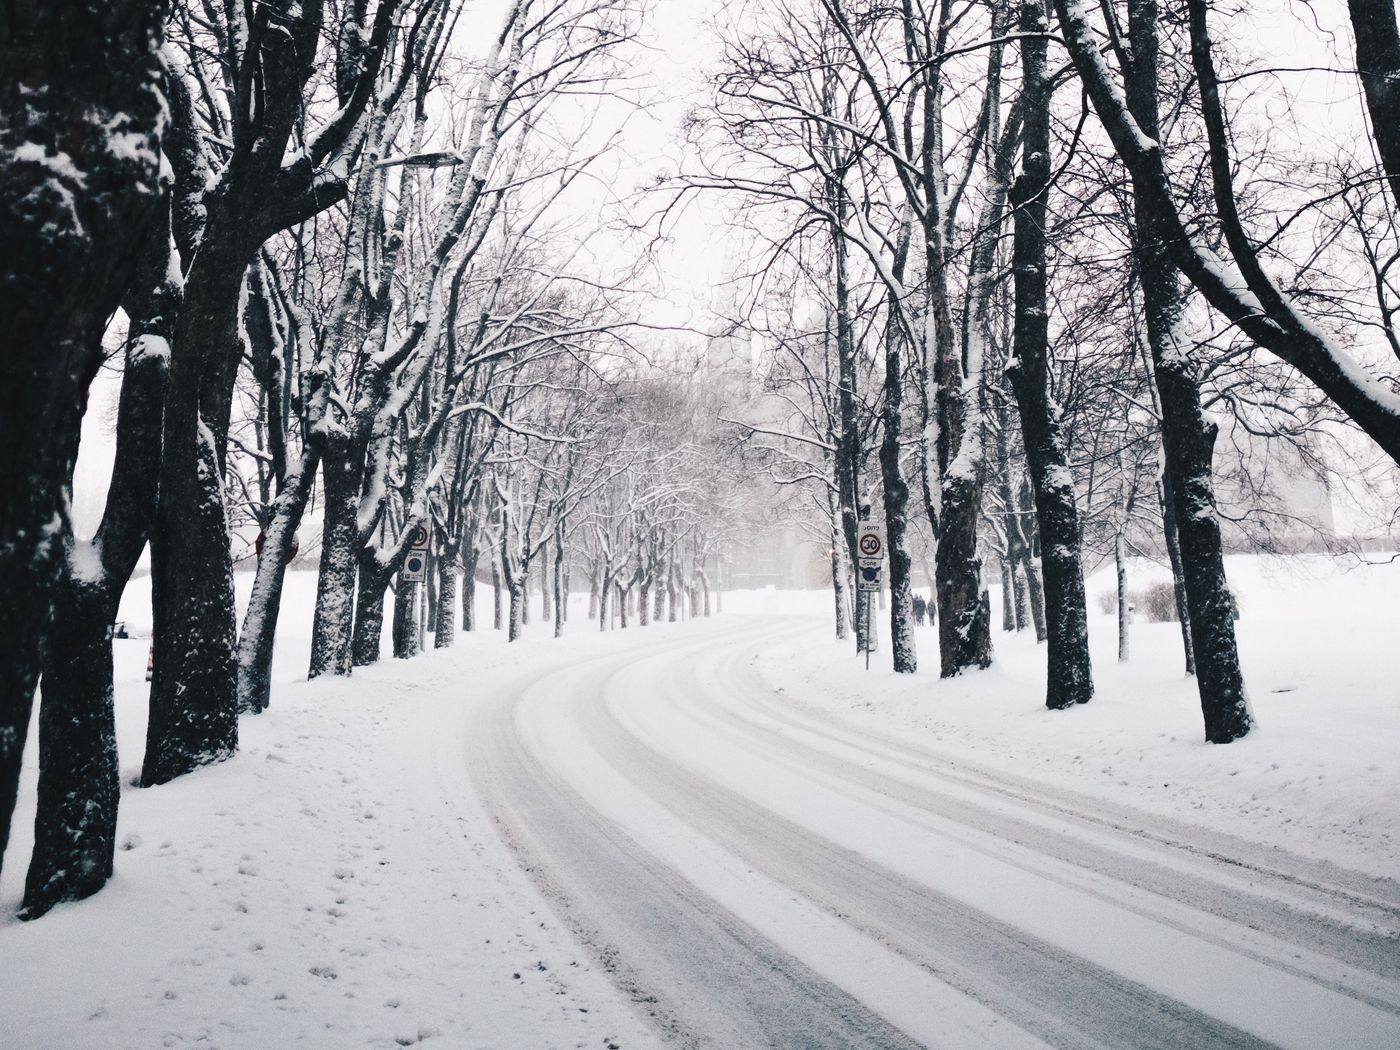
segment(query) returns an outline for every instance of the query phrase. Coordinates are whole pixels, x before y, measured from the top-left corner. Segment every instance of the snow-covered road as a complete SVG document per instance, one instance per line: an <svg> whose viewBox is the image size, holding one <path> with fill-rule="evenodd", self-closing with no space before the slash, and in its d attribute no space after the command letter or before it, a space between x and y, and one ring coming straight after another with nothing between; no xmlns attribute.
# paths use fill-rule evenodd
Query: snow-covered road
<svg viewBox="0 0 1400 1050"><path fill-rule="evenodd" d="M460 749L488 812L537 883L615 980L677 1043L722 1046L1194 1046L1400 1047L1400 893L1395 884L973 765L915 742L856 728L784 695L755 672L754 655L812 624L743 616L722 618L648 644L520 678L473 711L461 735L441 745Z"/></svg>

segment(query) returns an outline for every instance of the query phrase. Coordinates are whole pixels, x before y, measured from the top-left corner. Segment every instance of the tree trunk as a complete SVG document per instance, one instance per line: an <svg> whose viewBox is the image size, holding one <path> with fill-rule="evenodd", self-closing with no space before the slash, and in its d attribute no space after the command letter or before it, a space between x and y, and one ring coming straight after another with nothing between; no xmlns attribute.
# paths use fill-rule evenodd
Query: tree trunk
<svg viewBox="0 0 1400 1050"><path fill-rule="evenodd" d="M168 5L160 0L87 0L63 4L7 4L0 40L0 226L0 299L5 309L4 353L0 353L0 621L0 862L8 840L52 590L62 570L72 470L89 385L102 360L101 334L131 282L139 247L159 206L159 149L166 122L159 54Z"/></svg>
<svg viewBox="0 0 1400 1050"><path fill-rule="evenodd" d="M1127 662L1129 658L1129 633L1130 615L1127 585L1127 571L1124 534L1120 529L1115 536L1115 565L1118 623L1118 662Z"/></svg>
<svg viewBox="0 0 1400 1050"><path fill-rule="evenodd" d="M434 632L434 649L450 648L455 642L458 572L456 552L445 547L439 559L438 572L439 579L437 613Z"/></svg>
<svg viewBox="0 0 1400 1050"><path fill-rule="evenodd" d="M1216 513L1211 474L1216 425L1206 417L1201 405L1197 370L1181 328L1183 304L1178 271L1170 259L1162 231L1167 225L1151 208L1146 188L1134 182L1138 251L1149 344L1161 410L1164 454L1172 483L1171 501L1179 535L1189 616L1206 740L1225 744L1246 735L1253 725L1236 648L1232 604L1225 576L1219 521ZM1128 85L1128 105L1146 135L1159 135L1157 108L1158 9L1155 0L1133 0L1129 7L1131 41L1135 57Z"/></svg>
<svg viewBox="0 0 1400 1050"><path fill-rule="evenodd" d="M372 546L368 546L360 553L352 648L352 666L369 666L380 661L386 596L393 572L380 563ZM398 610L398 600L396 595L396 614Z"/></svg>
<svg viewBox="0 0 1400 1050"><path fill-rule="evenodd" d="M1000 565L1001 581L1002 616L1002 628L1004 632L1012 632L1016 629L1014 576L1013 563L1009 555L1003 555Z"/></svg>
<svg viewBox="0 0 1400 1050"><path fill-rule="evenodd" d="M463 632L474 632L476 619L475 612L476 572L479 556L473 544L469 542L465 548L464 555L463 580L461 591L461 624Z"/></svg>
<svg viewBox="0 0 1400 1050"><path fill-rule="evenodd" d="M111 627L115 610L106 578L83 579L66 570L54 595L54 623L47 640L40 709L40 777L34 848L26 880L23 915L36 918L61 901L82 899L100 890L112 873L120 786L113 706Z"/></svg>
<svg viewBox="0 0 1400 1050"><path fill-rule="evenodd" d="M1024 575L1027 601L1030 607L1031 618L1038 644L1047 640L1047 628L1044 607L1044 595L1039 566L1029 546L1022 549L1022 570Z"/></svg>
<svg viewBox="0 0 1400 1050"><path fill-rule="evenodd" d="M907 547L907 514L909 491L900 464L902 425L902 402L903 372L900 333L892 304L886 324L885 343L885 391L883 413L884 431L879 453L882 474L889 572L891 641L893 668L896 673L914 673L917 669L917 651L912 618L912 560ZM899 271L903 270L902 250Z"/></svg>
<svg viewBox="0 0 1400 1050"><path fill-rule="evenodd" d="M404 579L401 574L395 585L395 605L392 629L393 655L395 659L410 659L420 654L418 626L419 606L418 584Z"/></svg>
<svg viewBox="0 0 1400 1050"><path fill-rule="evenodd" d="M430 551L426 559L425 572L425 579L420 590L421 599L424 603L424 616L420 617L420 645L423 640L422 633L426 624L436 625L438 616L438 590L442 570L441 559Z"/></svg>
<svg viewBox="0 0 1400 1050"><path fill-rule="evenodd" d="M359 449L331 446L323 450L322 464L324 521L308 678L324 674L349 675L352 667L351 651L357 563L360 551L358 509L363 477L363 456Z"/></svg>
<svg viewBox="0 0 1400 1050"><path fill-rule="evenodd" d="M245 350L239 323L245 272L259 245L260 235L239 209L244 202L225 197L205 197L207 220L185 277L184 298L174 329L156 521L152 536L152 568L155 639L150 718L142 784L157 784L234 753L237 743L237 654L230 540L224 498L224 460L234 372Z"/></svg>
<svg viewBox="0 0 1400 1050"><path fill-rule="evenodd" d="M492 558L493 613L493 629L500 630L504 627L502 584L500 573L499 555L493 551Z"/></svg>
<svg viewBox="0 0 1400 1050"><path fill-rule="evenodd" d="M173 256L166 204L142 244L132 286L124 304L130 323L118 413L114 461L102 520L91 544L71 542L53 599L54 616L46 638L40 714L39 779L34 848L28 870L22 915L37 918L59 902L84 898L100 889L112 872L119 793L113 702L112 628L122 595L146 545L156 503L169 341L179 301L179 283L171 277Z"/></svg>
<svg viewBox="0 0 1400 1050"><path fill-rule="evenodd" d="M1371 130L1390 186L1394 205L1400 206L1400 88L1396 85L1400 72L1400 30L1397 26L1396 10L1393 0L1347 0L1356 48L1356 63L1366 98Z"/></svg>
<svg viewBox="0 0 1400 1050"><path fill-rule="evenodd" d="M235 612L231 562L219 459L212 433L197 420L171 425L167 411L166 441L156 525L152 535L154 638L154 662L142 785L159 785L208 764L224 760L236 752L238 739L236 691ZM172 431L177 432L196 425L195 463L187 469L178 462L189 450L172 452ZM188 415L191 407L187 400L182 412ZM181 353L175 350L176 372Z"/></svg>
<svg viewBox="0 0 1400 1050"><path fill-rule="evenodd" d="M1174 598L1180 629L1182 634L1185 674L1192 677L1196 671L1194 645L1192 639L1189 608L1187 602L1186 586L1179 532L1177 527L1170 475L1164 464L1159 481L1159 502L1161 506L1165 542L1172 571Z"/></svg>
<svg viewBox="0 0 1400 1050"><path fill-rule="evenodd" d="M297 472L287 478L272 507L272 520L266 531L263 553L260 557L239 643L238 660L238 706L241 713L258 713L269 707L272 657L284 581L294 542L311 490L318 459L314 450L307 448Z"/></svg>
<svg viewBox="0 0 1400 1050"><path fill-rule="evenodd" d="M556 536L553 552L553 564L554 632L556 638L561 637L566 620L567 597L564 568L565 556L562 529Z"/></svg>
<svg viewBox="0 0 1400 1050"><path fill-rule="evenodd" d="M517 576L512 573L509 584L509 619L508 640L513 642L519 639L526 621L526 608L528 601L528 573L523 571Z"/></svg>
<svg viewBox="0 0 1400 1050"><path fill-rule="evenodd" d="M845 641L850 635L850 602L848 593L849 579L843 554L844 544L841 527L840 513L835 493L828 489L827 507L830 524L830 569L833 587L835 610L835 637L837 641Z"/></svg>
<svg viewBox="0 0 1400 1050"><path fill-rule="evenodd" d="M1046 21L1043 4L1027 3L1022 6L1023 129L1022 172L1010 194L1015 205L1013 263L1015 293L1014 350L1006 370L1018 402L1027 466L1034 488L1041 543L1048 639L1046 707L1059 710L1090 701L1093 691L1084 582L1081 561L1081 532L1059 408L1050 392L1045 226L1051 177L1049 91L1046 69Z"/></svg>
<svg viewBox="0 0 1400 1050"><path fill-rule="evenodd" d="M549 546L547 542L541 546L537 553L540 581L540 590L542 601L541 621L547 623L551 621L553 613L553 602L550 584L550 578L552 563L549 554Z"/></svg>
<svg viewBox="0 0 1400 1050"><path fill-rule="evenodd" d="M1009 566L1012 576L1012 582L1015 605L1015 628L1017 632L1025 630L1030 621L1027 581L1019 555L1016 560L1011 561Z"/></svg>

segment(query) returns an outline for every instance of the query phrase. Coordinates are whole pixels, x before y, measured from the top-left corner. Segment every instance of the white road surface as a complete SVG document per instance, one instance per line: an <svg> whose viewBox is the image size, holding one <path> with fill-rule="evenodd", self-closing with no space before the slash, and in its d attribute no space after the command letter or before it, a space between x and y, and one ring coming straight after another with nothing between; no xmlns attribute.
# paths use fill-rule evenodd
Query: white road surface
<svg viewBox="0 0 1400 1050"><path fill-rule="evenodd" d="M788 619L730 616L643 647L528 676L495 697L465 728L464 757L496 827L570 927L671 1045L711 1047L1253 1047L1400 1048L1400 885L1127 809L1095 803L1049 784L992 773L901 739L852 728L768 686L751 668L754 653L797 629Z"/></svg>

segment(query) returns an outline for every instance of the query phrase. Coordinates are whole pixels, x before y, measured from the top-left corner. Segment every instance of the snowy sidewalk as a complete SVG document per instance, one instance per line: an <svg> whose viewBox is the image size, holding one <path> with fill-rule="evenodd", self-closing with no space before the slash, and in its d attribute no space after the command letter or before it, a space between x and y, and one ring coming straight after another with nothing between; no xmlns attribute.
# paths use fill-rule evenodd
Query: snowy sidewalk
<svg viewBox="0 0 1400 1050"><path fill-rule="evenodd" d="M64 1050L201 1046L229 1048L407 1046L437 1037L450 1047L637 1047L651 1041L622 996L575 946L501 843L471 794L462 753L455 750L468 709L518 674L634 643L633 633L603 636L580 623L559 643L542 628L514 647L489 634L462 637L454 650L358 671L352 680L278 686L267 714L243 720L241 753L231 761L151 791L127 788L122 799L116 878L101 894L26 925L14 920L32 820L32 783L0 891L0 952L6 975L0 995L0 1041L9 1050ZM123 771L128 778L139 750L139 681L132 682L130 653L124 663ZM655 628L654 637L688 626Z"/></svg>

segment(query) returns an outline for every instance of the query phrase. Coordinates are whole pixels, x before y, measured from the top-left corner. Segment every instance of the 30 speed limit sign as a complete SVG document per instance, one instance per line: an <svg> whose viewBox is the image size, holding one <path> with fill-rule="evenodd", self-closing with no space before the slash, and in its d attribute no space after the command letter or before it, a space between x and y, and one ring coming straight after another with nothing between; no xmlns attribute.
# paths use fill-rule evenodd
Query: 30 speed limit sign
<svg viewBox="0 0 1400 1050"><path fill-rule="evenodd" d="M883 556L884 542L881 533L875 528L871 526L863 526L857 538L857 552L861 563L882 561Z"/></svg>

